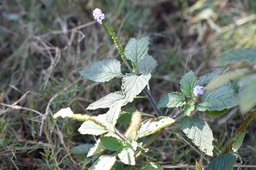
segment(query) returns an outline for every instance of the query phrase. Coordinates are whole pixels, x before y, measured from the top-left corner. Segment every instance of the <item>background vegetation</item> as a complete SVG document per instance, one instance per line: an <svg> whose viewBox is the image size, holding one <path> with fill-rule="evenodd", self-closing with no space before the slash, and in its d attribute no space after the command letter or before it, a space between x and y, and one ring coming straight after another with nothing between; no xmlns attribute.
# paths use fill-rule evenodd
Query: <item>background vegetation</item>
<svg viewBox="0 0 256 170"><path fill-rule="evenodd" d="M215 66L215 60L223 51L237 48L256 47L256 1L252 0L156 0L135 0L131 1L119 0L36 0L0 0L0 66L1 70L0 79L0 169L83 169L86 165L86 161L82 155L74 155L71 148L79 144L92 142L96 139L86 136L80 136L77 130L79 122L66 119L55 121L51 115L63 107L71 106L74 111L81 113L88 113L85 109L89 104L115 89L115 84L98 84L81 78L78 72L86 66L100 59L107 58L117 58L118 54L112 41L104 27L97 24L93 21L92 12L94 8L99 7L104 11L108 20L118 32L122 45L126 44L130 37L138 38L147 35L151 37L150 52L158 62L158 67L151 83L153 96L158 100L166 93L178 89L180 77L187 71L192 70L198 75L208 72ZM157 142L151 146L149 152L150 158L167 168L193 168L195 161L204 159L195 148L187 146L190 142L171 127L166 129ZM206 118L214 132L214 136L218 139L217 145L221 146L241 123L245 115L241 115L235 107L224 117L217 119ZM243 146L238 152L240 156L238 164L244 164L243 169L249 169L247 165L256 165L256 142L255 127L253 122L249 127ZM136 105L141 111L152 113L153 109L145 100L140 100ZM178 110L174 110L169 114L176 114ZM116 81L116 86L121 83Z"/></svg>

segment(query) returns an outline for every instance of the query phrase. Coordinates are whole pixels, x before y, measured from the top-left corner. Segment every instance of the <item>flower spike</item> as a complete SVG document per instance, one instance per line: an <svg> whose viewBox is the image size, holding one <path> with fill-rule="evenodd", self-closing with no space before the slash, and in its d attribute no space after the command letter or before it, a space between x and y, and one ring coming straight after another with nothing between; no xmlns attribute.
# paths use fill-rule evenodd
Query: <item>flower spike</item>
<svg viewBox="0 0 256 170"><path fill-rule="evenodd" d="M97 8L93 10L93 14L94 18L98 23L102 24L102 20L106 19L105 18L105 14L100 10L102 9Z"/></svg>

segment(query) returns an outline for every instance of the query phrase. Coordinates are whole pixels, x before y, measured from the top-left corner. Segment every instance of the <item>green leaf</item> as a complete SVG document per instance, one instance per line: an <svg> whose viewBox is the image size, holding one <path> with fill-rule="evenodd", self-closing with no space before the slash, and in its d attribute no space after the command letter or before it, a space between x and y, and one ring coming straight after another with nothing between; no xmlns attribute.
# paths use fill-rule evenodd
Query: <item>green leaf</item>
<svg viewBox="0 0 256 170"><path fill-rule="evenodd" d="M122 92L118 91L116 92L110 93L107 95L92 103L85 109L89 110L93 110L101 108L109 108L113 105L116 105L114 104L121 102L119 101L123 102L124 105L125 103L125 96Z"/></svg>
<svg viewBox="0 0 256 170"><path fill-rule="evenodd" d="M234 165L236 161L236 156L235 154L231 152L232 153L228 153L221 156L219 156L212 161L209 165L207 169L210 170L232 170Z"/></svg>
<svg viewBox="0 0 256 170"><path fill-rule="evenodd" d="M112 151L120 151L123 147L123 142L120 140L112 136L103 136L99 139L101 139L101 142L105 149Z"/></svg>
<svg viewBox="0 0 256 170"><path fill-rule="evenodd" d="M121 108L123 104L123 101L119 101L121 102L116 102L115 105L112 105L106 114L106 120L109 126L107 127L112 130L113 130L117 122L117 118L118 119L121 112Z"/></svg>
<svg viewBox="0 0 256 170"><path fill-rule="evenodd" d="M193 71L191 71L187 73L181 78L180 84L181 86L181 92L187 97L191 98L195 95L193 95L193 91L194 89L197 84L197 80L195 75Z"/></svg>
<svg viewBox="0 0 256 170"><path fill-rule="evenodd" d="M223 115L227 112L227 109L223 109L225 110L215 111L206 111L205 113L210 116L214 118L217 118Z"/></svg>
<svg viewBox="0 0 256 170"><path fill-rule="evenodd" d="M118 155L119 158L121 162L125 163L123 164L131 165L135 165L135 153L131 146L129 145L126 146L126 147L122 149L122 150Z"/></svg>
<svg viewBox="0 0 256 170"><path fill-rule="evenodd" d="M185 104L183 110L184 108L184 114L188 116L190 116L191 112L195 110L195 105L196 104L192 103L189 102Z"/></svg>
<svg viewBox="0 0 256 170"><path fill-rule="evenodd" d="M91 147L87 155L87 157L90 157L97 154L102 153L105 149L105 148L101 142L101 141L100 137L96 142L93 147Z"/></svg>
<svg viewBox="0 0 256 170"><path fill-rule="evenodd" d="M150 119L149 119L142 122L140 127L138 136L139 138L143 137L148 136L155 133L160 130L170 125L175 122L175 120L169 117L160 117L154 120Z"/></svg>
<svg viewBox="0 0 256 170"><path fill-rule="evenodd" d="M87 77L86 78L96 82L105 82L110 80L116 77L118 77L122 76L121 69L121 62L115 59L107 59L105 60L99 61L85 68L79 72L81 76Z"/></svg>
<svg viewBox="0 0 256 170"><path fill-rule="evenodd" d="M183 106L186 102L185 103L185 98L183 94L179 92L171 92L173 93L169 93L162 98L160 100L158 104L158 108L168 107L169 108L179 107Z"/></svg>
<svg viewBox="0 0 256 170"><path fill-rule="evenodd" d="M76 154L87 154L93 145L91 144L81 144L77 146L75 146L71 149L71 153Z"/></svg>
<svg viewBox="0 0 256 170"><path fill-rule="evenodd" d="M127 58L128 59L132 61L133 63L138 64L138 62L146 56L148 52L149 39L148 37L144 37L139 39L138 40L134 38L131 38L127 44L125 48L125 54Z"/></svg>
<svg viewBox="0 0 256 170"><path fill-rule="evenodd" d="M103 155L99 157L93 164L89 169L90 170L111 170L112 167L116 161L116 156L104 155Z"/></svg>
<svg viewBox="0 0 256 170"><path fill-rule="evenodd" d="M122 162L117 162L117 160L111 170L127 170L124 168L124 164L120 163Z"/></svg>
<svg viewBox="0 0 256 170"><path fill-rule="evenodd" d="M255 86L256 78L256 74L252 74L245 77L240 81L241 90L239 94L239 105L241 112L245 113L253 109L256 105L256 84Z"/></svg>
<svg viewBox="0 0 256 170"><path fill-rule="evenodd" d="M126 96L126 99L130 102L132 102L134 98L135 97L145 88L149 81L151 77L150 73L149 75L139 75L141 76L133 75L126 75L122 80L122 87L121 87Z"/></svg>
<svg viewBox="0 0 256 170"><path fill-rule="evenodd" d="M155 59L151 56L150 55L146 55L143 59L140 60L138 64L139 72L141 74L148 75L146 74L151 74L155 69L157 65L157 63Z"/></svg>
<svg viewBox="0 0 256 170"><path fill-rule="evenodd" d="M231 108L237 105L238 103L238 95L234 88L233 87L232 83L228 83L212 91L208 91L203 94L202 97L202 102L198 105L197 109L200 111L220 111L222 110Z"/></svg>
<svg viewBox="0 0 256 170"><path fill-rule="evenodd" d="M223 72L224 69L216 68L218 69L216 69L213 71L204 75L200 76L198 81L198 85L203 86L207 85L211 80Z"/></svg>
<svg viewBox="0 0 256 170"><path fill-rule="evenodd" d="M213 143L212 145L213 139L213 135L211 130L207 122L199 118L195 117L184 116L181 120L180 125L181 130L190 138L195 145L199 147L199 149L208 155L211 156L213 155Z"/></svg>
<svg viewBox="0 0 256 170"><path fill-rule="evenodd" d="M92 119L90 120L88 120L83 123L78 130L81 133L79 134L84 134L97 135L95 136L103 134L108 132L107 127L102 124L101 124L96 121Z"/></svg>
<svg viewBox="0 0 256 170"><path fill-rule="evenodd" d="M233 139L234 143L232 145L232 150L235 152L237 152L238 148L239 149L243 142L246 132L238 132L234 137Z"/></svg>
<svg viewBox="0 0 256 170"><path fill-rule="evenodd" d="M248 62L250 64L256 64L256 48L246 48L244 49L238 49L225 52L221 55L217 61L217 64L220 66L224 66L228 64L234 64L240 62Z"/></svg>
<svg viewBox="0 0 256 170"><path fill-rule="evenodd" d="M145 170L163 170L163 169L159 164L152 162L148 162L147 165L142 169Z"/></svg>
<svg viewBox="0 0 256 170"><path fill-rule="evenodd" d="M214 78L205 88L207 90L212 90L222 85L231 81L233 81L239 79L247 73L249 72L249 69L247 68L241 68L243 69L239 69L232 71L228 72L222 75L220 75Z"/></svg>

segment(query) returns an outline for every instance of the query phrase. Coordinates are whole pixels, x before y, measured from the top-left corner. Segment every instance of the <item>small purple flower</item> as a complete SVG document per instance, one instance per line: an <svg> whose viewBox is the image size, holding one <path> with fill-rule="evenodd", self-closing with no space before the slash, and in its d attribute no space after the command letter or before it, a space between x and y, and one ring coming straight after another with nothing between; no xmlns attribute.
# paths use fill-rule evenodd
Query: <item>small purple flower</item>
<svg viewBox="0 0 256 170"><path fill-rule="evenodd" d="M204 92L204 87L202 86L197 85L197 87L196 85L193 91L193 92L195 96L202 95Z"/></svg>
<svg viewBox="0 0 256 170"><path fill-rule="evenodd" d="M94 18L98 23L102 24L102 20L106 19L105 18L105 14L103 13L102 12L99 8L97 8L93 10L93 14Z"/></svg>

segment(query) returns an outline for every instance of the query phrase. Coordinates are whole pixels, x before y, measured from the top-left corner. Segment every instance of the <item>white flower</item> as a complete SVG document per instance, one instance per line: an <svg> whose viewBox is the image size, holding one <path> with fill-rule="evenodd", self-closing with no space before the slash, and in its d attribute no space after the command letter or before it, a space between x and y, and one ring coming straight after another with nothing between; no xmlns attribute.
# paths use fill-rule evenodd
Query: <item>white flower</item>
<svg viewBox="0 0 256 170"><path fill-rule="evenodd" d="M70 107L66 107L68 108L63 108L60 110L55 114L54 115L53 117L55 118L60 117L64 118L69 117L70 117L74 114L72 110L71 111Z"/></svg>
<svg viewBox="0 0 256 170"><path fill-rule="evenodd" d="M201 96L204 92L204 87L202 86L197 85L197 87L196 85L193 91L194 95L197 96L200 94Z"/></svg>
<svg viewBox="0 0 256 170"><path fill-rule="evenodd" d="M97 8L93 10L93 15L95 19L98 23L102 24L102 20L106 19L105 18L105 14L103 13L102 12L99 8Z"/></svg>

